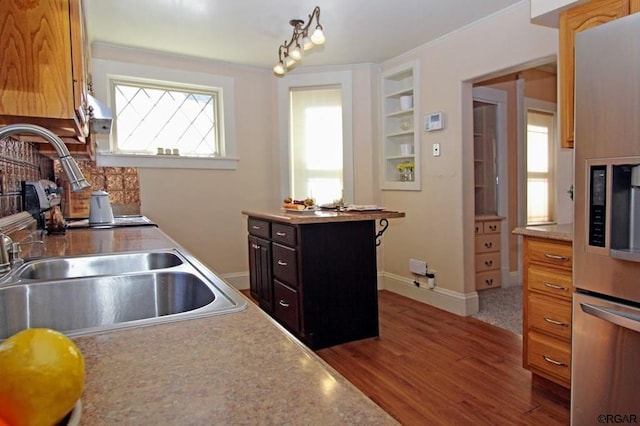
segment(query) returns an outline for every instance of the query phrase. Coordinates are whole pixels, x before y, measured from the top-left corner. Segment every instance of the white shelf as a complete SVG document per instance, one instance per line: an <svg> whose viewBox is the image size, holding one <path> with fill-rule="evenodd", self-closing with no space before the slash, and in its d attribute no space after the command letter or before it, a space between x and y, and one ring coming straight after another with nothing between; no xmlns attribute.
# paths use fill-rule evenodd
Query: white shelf
<svg viewBox="0 0 640 426"><path fill-rule="evenodd" d="M381 190L421 190L421 169L419 137L420 133L420 119L418 115L417 96L418 98L417 62L413 62L382 73L381 80L382 135L381 152ZM398 165L407 162L413 163L413 176L402 175L398 170ZM401 96L413 96L413 108L401 109L400 100Z"/></svg>

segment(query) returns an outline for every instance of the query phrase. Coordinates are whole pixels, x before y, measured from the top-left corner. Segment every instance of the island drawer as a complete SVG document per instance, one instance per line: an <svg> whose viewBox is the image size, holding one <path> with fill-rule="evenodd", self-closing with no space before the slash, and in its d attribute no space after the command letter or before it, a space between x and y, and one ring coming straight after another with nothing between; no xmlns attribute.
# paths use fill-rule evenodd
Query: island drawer
<svg viewBox="0 0 640 426"><path fill-rule="evenodd" d="M551 296L560 297L571 300L573 291L572 282L572 277L571 273L544 267L532 265L530 264L527 272L528 286L529 290L541 292Z"/></svg>
<svg viewBox="0 0 640 426"><path fill-rule="evenodd" d="M271 239L275 242L281 243L290 246L295 246L297 241L296 229L294 226L277 223L273 223L271 233Z"/></svg>
<svg viewBox="0 0 640 426"><path fill-rule="evenodd" d="M252 218L248 218L248 232L252 235L268 239L270 236L270 222L268 221Z"/></svg>
<svg viewBox="0 0 640 426"><path fill-rule="evenodd" d="M528 326L537 330L558 337L563 338L569 341L571 337L572 309L571 302L567 300L546 297L534 294L529 294L528 301Z"/></svg>
<svg viewBox="0 0 640 426"><path fill-rule="evenodd" d="M561 383L568 387L570 384L571 362L571 345L570 343L547 337L537 333L528 331L529 345L529 366L549 375L557 377Z"/></svg>
<svg viewBox="0 0 640 426"><path fill-rule="evenodd" d="M570 271L572 267L572 245L553 241L543 241L532 239L527 239L527 246L525 252L528 252L529 261L543 263L547 265L565 268Z"/></svg>
<svg viewBox="0 0 640 426"><path fill-rule="evenodd" d="M294 332L299 333L299 312L298 293L277 280L274 280L274 316L277 319Z"/></svg>
<svg viewBox="0 0 640 426"><path fill-rule="evenodd" d="M277 243L273 243L272 248L272 268L274 277L293 287L298 287L298 282L297 253L295 249L281 245Z"/></svg>

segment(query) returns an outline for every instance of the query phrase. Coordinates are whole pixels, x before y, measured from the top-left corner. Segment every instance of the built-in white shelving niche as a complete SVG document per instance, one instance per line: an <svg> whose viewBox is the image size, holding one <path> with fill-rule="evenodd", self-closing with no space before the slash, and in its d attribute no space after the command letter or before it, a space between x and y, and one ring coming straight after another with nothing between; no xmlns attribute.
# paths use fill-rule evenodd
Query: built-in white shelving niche
<svg viewBox="0 0 640 426"><path fill-rule="evenodd" d="M382 112L381 185L382 190L420 190L420 129L419 110L417 104L418 91L417 64L414 62L385 72L381 76ZM409 173L398 170L400 164L413 164L413 172ZM410 107L407 103L408 97L412 100Z"/></svg>

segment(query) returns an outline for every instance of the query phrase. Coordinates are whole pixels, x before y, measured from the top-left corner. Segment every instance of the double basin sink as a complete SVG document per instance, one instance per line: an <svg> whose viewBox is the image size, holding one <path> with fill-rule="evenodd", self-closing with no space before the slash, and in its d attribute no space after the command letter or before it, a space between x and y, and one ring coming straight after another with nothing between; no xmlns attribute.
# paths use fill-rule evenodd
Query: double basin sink
<svg viewBox="0 0 640 426"><path fill-rule="evenodd" d="M25 263L0 280L0 341L26 328L47 327L63 332L69 336L77 336L240 311L246 307L246 301L223 281L194 258L174 249L168 250L66 257L56 257L30 261Z"/></svg>

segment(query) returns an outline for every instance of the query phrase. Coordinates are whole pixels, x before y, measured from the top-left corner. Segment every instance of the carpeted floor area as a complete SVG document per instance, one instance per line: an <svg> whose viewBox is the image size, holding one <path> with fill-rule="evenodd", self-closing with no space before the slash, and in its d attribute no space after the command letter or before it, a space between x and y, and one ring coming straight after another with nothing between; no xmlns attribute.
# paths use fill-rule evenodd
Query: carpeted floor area
<svg viewBox="0 0 640 426"><path fill-rule="evenodd" d="M518 335L522 335L522 286L512 286L514 287L489 289L478 292L479 296L479 312L471 317L497 326L510 331Z"/></svg>

